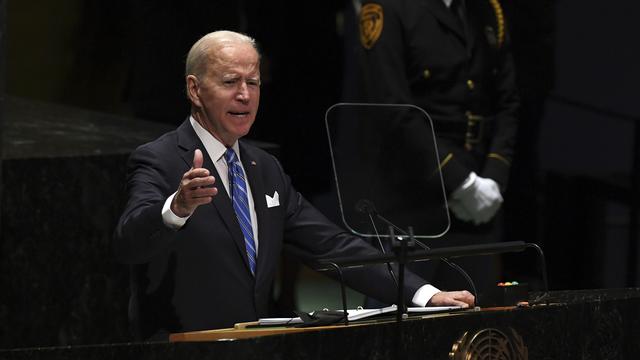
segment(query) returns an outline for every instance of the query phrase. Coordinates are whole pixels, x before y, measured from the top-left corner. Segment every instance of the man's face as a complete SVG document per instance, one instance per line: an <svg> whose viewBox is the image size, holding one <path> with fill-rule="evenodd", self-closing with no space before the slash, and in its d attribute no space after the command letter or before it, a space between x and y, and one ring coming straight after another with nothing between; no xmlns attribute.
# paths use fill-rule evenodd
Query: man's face
<svg viewBox="0 0 640 360"><path fill-rule="evenodd" d="M202 79L196 79L197 97L191 99L200 112L200 123L226 146L230 146L238 139L248 133L255 119L259 105L260 89L259 57L256 51L250 44L240 43L227 44L218 51L216 59L207 65L206 72Z"/></svg>

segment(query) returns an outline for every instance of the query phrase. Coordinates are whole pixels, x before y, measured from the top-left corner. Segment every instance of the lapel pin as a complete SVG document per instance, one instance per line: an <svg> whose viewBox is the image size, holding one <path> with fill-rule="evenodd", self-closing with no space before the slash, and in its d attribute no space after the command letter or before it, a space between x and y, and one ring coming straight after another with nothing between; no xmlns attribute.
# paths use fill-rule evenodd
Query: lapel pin
<svg viewBox="0 0 640 360"><path fill-rule="evenodd" d="M252 166L256 166L258 164L256 162L252 160L251 163Z"/></svg>

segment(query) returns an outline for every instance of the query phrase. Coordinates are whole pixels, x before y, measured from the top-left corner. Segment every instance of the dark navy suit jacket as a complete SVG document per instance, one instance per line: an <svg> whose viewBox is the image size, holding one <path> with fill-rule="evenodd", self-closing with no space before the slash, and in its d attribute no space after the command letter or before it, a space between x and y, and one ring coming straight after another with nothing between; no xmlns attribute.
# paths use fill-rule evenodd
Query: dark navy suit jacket
<svg viewBox="0 0 640 360"><path fill-rule="evenodd" d="M242 234L228 195L221 183L212 203L198 207L183 227L176 231L163 225L161 210L168 196L175 192L183 174L190 169L195 148L204 148L188 120L177 129L135 150L129 159L127 184L128 202L116 230L114 248L117 258L122 262L132 265L132 294L130 306L130 317L139 336L146 339L156 334L229 327L238 322L252 321L270 315L268 310L272 285L281 253L285 244L290 246L307 261L324 257L376 254L377 250L361 239L346 232L329 221L296 191L278 161L272 156L253 146L240 141L240 156L252 191L258 225L259 252L255 277L250 273ZM346 280L352 288L389 303L395 302L395 286L384 266L372 266L347 273ZM426 282L409 272L406 278L405 292L408 299ZM204 165L217 179L221 178L204 150ZM267 207L265 195L273 196L277 190L280 206Z"/></svg>

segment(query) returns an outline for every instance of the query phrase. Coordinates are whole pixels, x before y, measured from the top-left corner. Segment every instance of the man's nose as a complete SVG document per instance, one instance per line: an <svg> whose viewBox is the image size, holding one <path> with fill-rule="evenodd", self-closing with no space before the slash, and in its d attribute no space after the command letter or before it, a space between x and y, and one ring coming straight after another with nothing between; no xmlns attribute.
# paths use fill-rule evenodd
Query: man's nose
<svg viewBox="0 0 640 360"><path fill-rule="evenodd" d="M250 95L247 83L243 81L239 83L239 85L238 90L236 94L236 99L243 102L246 102L250 100Z"/></svg>

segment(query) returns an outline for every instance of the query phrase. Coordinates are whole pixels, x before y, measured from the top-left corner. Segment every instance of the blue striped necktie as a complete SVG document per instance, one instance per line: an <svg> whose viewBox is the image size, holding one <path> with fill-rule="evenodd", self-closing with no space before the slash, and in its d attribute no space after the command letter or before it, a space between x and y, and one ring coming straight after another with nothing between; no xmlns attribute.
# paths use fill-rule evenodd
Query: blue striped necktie
<svg viewBox="0 0 640 360"><path fill-rule="evenodd" d="M230 191L234 210L244 236L245 245L251 271L255 276L256 264L256 251L254 238L251 221L248 199L246 182L242 168L234 151L232 148L228 148L225 153L224 156L228 166L229 173Z"/></svg>

